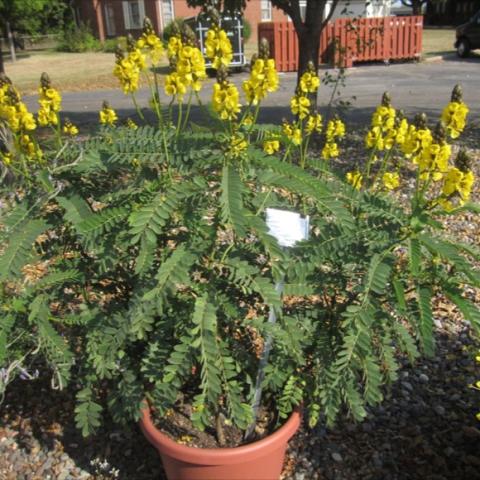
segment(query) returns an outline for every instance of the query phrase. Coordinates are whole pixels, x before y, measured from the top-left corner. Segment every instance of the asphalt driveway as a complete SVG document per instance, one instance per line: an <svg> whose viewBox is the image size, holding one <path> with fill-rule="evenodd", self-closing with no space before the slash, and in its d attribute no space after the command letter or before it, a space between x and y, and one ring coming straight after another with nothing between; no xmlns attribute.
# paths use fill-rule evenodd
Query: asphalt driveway
<svg viewBox="0 0 480 480"><path fill-rule="evenodd" d="M404 110L408 116L424 111L432 120L439 115L444 105L449 101L450 93L455 84L460 83L463 87L465 100L470 108L470 122L480 121L480 57L462 60L452 57L441 60L421 63L373 64L364 64L347 70L345 86L340 86L338 91L340 95L335 95L335 104L339 105L339 101L351 101L351 106L341 114L351 123L363 121L371 115L373 109L379 102L383 91L390 91L395 106ZM63 93L63 114L69 117L72 121L83 125L97 122L98 112L103 100L108 100L121 117L136 116L130 97L124 95L119 89ZM265 100L260 121L280 122L282 118L289 117L289 100L295 89L296 73L280 74L280 89ZM324 111L332 95L332 87L322 85L319 94L319 109ZM138 99L141 106L147 106L149 97L148 90L141 90L138 94ZM239 85L248 75L247 73L233 74L231 79ZM24 97L30 108L36 109L36 96ZM202 93L202 100L208 102L211 88L206 87ZM333 74L334 70L322 70L322 75L326 72Z"/></svg>

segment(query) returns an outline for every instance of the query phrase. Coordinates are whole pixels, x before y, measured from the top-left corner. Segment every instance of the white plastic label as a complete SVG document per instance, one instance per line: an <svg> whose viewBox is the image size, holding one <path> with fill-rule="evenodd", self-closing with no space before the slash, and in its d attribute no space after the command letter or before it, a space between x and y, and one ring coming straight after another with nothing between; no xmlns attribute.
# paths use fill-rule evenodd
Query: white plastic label
<svg viewBox="0 0 480 480"><path fill-rule="evenodd" d="M296 242L308 239L309 221L309 217L303 217L298 213L270 208L266 208L266 222L269 229L269 234L275 237L280 245L284 247L290 247L294 246Z"/></svg>

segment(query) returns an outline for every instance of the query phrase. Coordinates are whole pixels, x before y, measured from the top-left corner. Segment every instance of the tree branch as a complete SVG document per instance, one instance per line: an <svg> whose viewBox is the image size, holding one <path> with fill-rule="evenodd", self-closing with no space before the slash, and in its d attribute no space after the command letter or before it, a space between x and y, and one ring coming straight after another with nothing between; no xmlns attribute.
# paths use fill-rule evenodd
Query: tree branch
<svg viewBox="0 0 480 480"><path fill-rule="evenodd" d="M330 10L328 14L323 21L321 25L321 31L331 19L338 5L339 1L340 0L333 0ZM323 12L325 7L326 2L324 2L324 5Z"/></svg>

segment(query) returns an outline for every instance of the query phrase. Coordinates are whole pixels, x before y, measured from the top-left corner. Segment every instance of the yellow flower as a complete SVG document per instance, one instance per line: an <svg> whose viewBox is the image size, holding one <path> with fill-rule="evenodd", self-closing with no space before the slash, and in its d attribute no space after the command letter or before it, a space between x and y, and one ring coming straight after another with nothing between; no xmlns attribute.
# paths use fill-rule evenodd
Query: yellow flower
<svg viewBox="0 0 480 480"><path fill-rule="evenodd" d="M358 190L361 188L363 177L359 171L351 171L346 174L346 176L347 182L351 184L354 188Z"/></svg>
<svg viewBox="0 0 480 480"><path fill-rule="evenodd" d="M304 119L308 115L311 102L307 97L303 96L295 95L291 100L290 104L292 113L295 115L298 115L299 119Z"/></svg>
<svg viewBox="0 0 480 480"><path fill-rule="evenodd" d="M41 85L39 89L39 103L40 107L38 113L38 123L42 126L54 126L58 125L58 113L61 109L61 94L51 86L50 80L47 74L43 73L41 77Z"/></svg>
<svg viewBox="0 0 480 480"><path fill-rule="evenodd" d="M339 156L339 151L338 146L336 142L331 141L326 143L322 150L321 154L324 159L326 159L335 158Z"/></svg>
<svg viewBox="0 0 480 480"><path fill-rule="evenodd" d="M322 127L322 116L318 113L314 115L309 115L308 119L307 120L305 129L308 134L310 134L313 132L321 133Z"/></svg>
<svg viewBox="0 0 480 480"><path fill-rule="evenodd" d="M463 131L465 127L466 123L466 118L468 114L469 110L465 103L461 102L452 101L445 107L442 113L441 119L446 128L447 132L452 139L458 138Z"/></svg>
<svg viewBox="0 0 480 480"><path fill-rule="evenodd" d="M443 175L446 173L448 166L448 161L451 155L451 146L447 144L440 145L436 143L432 143L427 146L425 146L416 160L419 166L421 173L432 174L433 181L438 181L442 179Z"/></svg>
<svg viewBox="0 0 480 480"><path fill-rule="evenodd" d="M236 132L230 139L229 147L227 155L232 158L239 158L244 153L248 146L247 142L244 138L242 134Z"/></svg>
<svg viewBox="0 0 480 480"><path fill-rule="evenodd" d="M457 194L460 196L460 206L469 199L475 178L472 171L463 172L455 167L451 167L446 173L442 190L442 193L447 200Z"/></svg>
<svg viewBox="0 0 480 480"><path fill-rule="evenodd" d="M282 126L282 131L287 138L295 145L301 145L302 141L302 133L300 128L296 127L295 127L287 122L284 122Z"/></svg>
<svg viewBox="0 0 480 480"><path fill-rule="evenodd" d="M137 49L141 50L145 49L153 65L155 65L159 63L163 55L163 45L161 39L158 37L150 26L146 26L143 33L136 43Z"/></svg>
<svg viewBox="0 0 480 480"><path fill-rule="evenodd" d="M252 114L250 113L248 114L247 114L243 120L242 124L246 126L250 126L253 124L254 120L254 118Z"/></svg>
<svg viewBox="0 0 480 480"><path fill-rule="evenodd" d="M399 187L400 183L400 178L398 173L396 172L385 172L382 177L382 181L384 186L387 190L393 190Z"/></svg>
<svg viewBox="0 0 480 480"><path fill-rule="evenodd" d="M5 165L10 165L12 160L12 154L9 152L6 153L0 152L0 161Z"/></svg>
<svg viewBox="0 0 480 480"><path fill-rule="evenodd" d="M185 83L183 78L176 72L173 72L165 77L165 81L164 90L167 95L173 96L177 96L179 101L183 101L183 97L187 90L187 86Z"/></svg>
<svg viewBox="0 0 480 480"><path fill-rule="evenodd" d="M103 109L99 112L99 116L100 122L102 124L113 126L116 122L118 119L116 112L109 106L108 102L104 102L102 108Z"/></svg>
<svg viewBox="0 0 480 480"><path fill-rule="evenodd" d="M320 83L319 77L313 72L307 71L301 76L299 86L300 84L300 90L304 93L312 93L316 92L319 87Z"/></svg>
<svg viewBox="0 0 480 480"><path fill-rule="evenodd" d="M31 137L27 134L22 134L20 137L18 142L20 150L29 160L35 161L39 161L42 159L43 155L42 151Z"/></svg>
<svg viewBox="0 0 480 480"><path fill-rule="evenodd" d="M138 65L132 58L132 51L126 58L122 58L119 56L117 56L117 60L113 72L114 76L116 76L120 82L123 92L126 94L134 93L138 90L140 74L140 69Z"/></svg>
<svg viewBox="0 0 480 480"><path fill-rule="evenodd" d="M127 127L133 130L134 130L138 129L138 125L130 118L128 118L126 122Z"/></svg>
<svg viewBox="0 0 480 480"><path fill-rule="evenodd" d="M180 51L183 45L180 36L171 36L169 40L167 48L167 54L169 58L169 59L173 59L177 57L178 57Z"/></svg>
<svg viewBox="0 0 480 480"><path fill-rule="evenodd" d="M276 152L280 149L280 143L278 137L279 136L273 136L264 141L263 148L264 152L270 155L274 154Z"/></svg>
<svg viewBox="0 0 480 480"><path fill-rule="evenodd" d="M212 68L217 69L222 65L228 67L232 60L233 56L233 51L232 46L225 31L220 29L217 25L207 32L205 43L206 51L206 55L212 62Z"/></svg>
<svg viewBox="0 0 480 480"><path fill-rule="evenodd" d="M215 112L219 115L222 120L235 120L240 111L239 94L238 90L233 83L226 81L214 83L213 90L212 105Z"/></svg>
<svg viewBox="0 0 480 480"><path fill-rule="evenodd" d="M269 92L273 92L277 90L279 84L278 75L275 68L275 63L273 59L263 60L265 59L257 59L252 67L249 79L243 82L243 88L248 102L256 106Z"/></svg>
<svg viewBox="0 0 480 480"><path fill-rule="evenodd" d="M75 136L77 135L79 131L77 127L70 122L71 121L66 120L64 125L63 128L63 133L70 136Z"/></svg>

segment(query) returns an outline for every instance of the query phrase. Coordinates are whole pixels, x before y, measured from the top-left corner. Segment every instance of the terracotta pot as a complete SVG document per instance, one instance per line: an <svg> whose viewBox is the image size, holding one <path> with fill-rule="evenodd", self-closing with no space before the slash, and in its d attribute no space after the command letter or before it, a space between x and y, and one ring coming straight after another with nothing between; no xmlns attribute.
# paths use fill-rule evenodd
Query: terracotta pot
<svg viewBox="0 0 480 480"><path fill-rule="evenodd" d="M159 451L168 480L278 480L281 474L288 441L297 431L301 422L301 415L299 411L295 411L284 425L269 436L259 441L246 445L234 448L202 449L178 444L155 427L151 419L150 410L148 406L142 410L142 417L139 422L140 426L148 441Z"/></svg>

